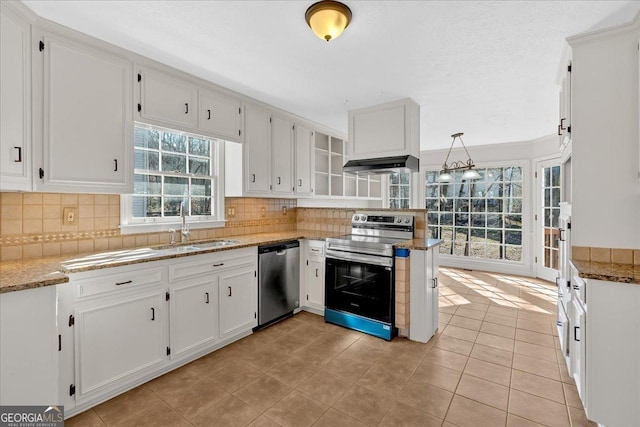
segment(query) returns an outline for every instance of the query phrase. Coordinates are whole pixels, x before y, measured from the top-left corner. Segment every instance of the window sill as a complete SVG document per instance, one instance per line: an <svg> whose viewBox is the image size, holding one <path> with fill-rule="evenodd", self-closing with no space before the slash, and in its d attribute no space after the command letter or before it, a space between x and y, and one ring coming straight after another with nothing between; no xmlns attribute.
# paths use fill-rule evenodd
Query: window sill
<svg viewBox="0 0 640 427"><path fill-rule="evenodd" d="M124 224L120 225L120 230L122 235L167 231L171 229L178 230L182 227L182 221L173 221L171 222L150 222L130 224ZM216 220L212 219L210 220L202 220L190 222L188 219L186 222L190 229L220 228L225 226L226 220Z"/></svg>

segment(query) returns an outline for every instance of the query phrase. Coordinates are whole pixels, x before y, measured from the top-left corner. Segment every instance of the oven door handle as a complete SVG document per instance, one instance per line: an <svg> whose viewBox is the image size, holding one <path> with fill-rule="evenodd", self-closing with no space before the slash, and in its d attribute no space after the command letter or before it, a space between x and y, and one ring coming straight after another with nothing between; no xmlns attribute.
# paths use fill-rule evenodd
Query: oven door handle
<svg viewBox="0 0 640 427"><path fill-rule="evenodd" d="M340 260L345 261L356 262L387 267L393 267L393 258L389 257L382 257L370 255L346 252L336 251L328 249L326 251L326 257L328 258Z"/></svg>
<svg viewBox="0 0 640 427"><path fill-rule="evenodd" d="M326 250L329 251L333 249L334 253L339 252L347 252L350 254L354 253L354 251L358 251L360 253L365 251L369 253L374 256L385 256L389 257L393 255L393 249L375 248L368 247L364 248L356 245L342 245L337 243L329 242L326 245Z"/></svg>

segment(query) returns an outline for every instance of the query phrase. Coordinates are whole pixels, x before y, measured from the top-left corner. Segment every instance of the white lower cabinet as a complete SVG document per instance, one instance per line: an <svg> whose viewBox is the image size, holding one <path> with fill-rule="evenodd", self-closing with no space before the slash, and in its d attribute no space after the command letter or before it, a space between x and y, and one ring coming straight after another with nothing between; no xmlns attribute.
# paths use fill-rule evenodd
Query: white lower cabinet
<svg viewBox="0 0 640 427"><path fill-rule="evenodd" d="M225 338L243 330L257 326L257 282L256 265L249 265L249 266L237 268L221 273L219 277L219 301L220 311L219 315L220 329L220 337Z"/></svg>
<svg viewBox="0 0 640 427"><path fill-rule="evenodd" d="M188 280L172 287L170 301L170 339L171 359L176 358L188 353L194 349L212 342L218 338L218 276L205 276L200 278Z"/></svg>
<svg viewBox="0 0 640 427"><path fill-rule="evenodd" d="M569 332L569 366L588 419L606 427L640 426L640 362L640 316L640 285L635 284L611 282L578 277L574 267L572 278L572 300L569 306L570 327Z"/></svg>
<svg viewBox="0 0 640 427"><path fill-rule="evenodd" d="M137 295L132 295L75 309L76 376L77 374L76 391L78 401L111 386L123 385L131 377L145 372L149 373L164 363L167 354L166 339L167 313L164 289L156 289Z"/></svg>
<svg viewBox="0 0 640 427"><path fill-rule="evenodd" d="M435 246L426 250L412 250L409 257L410 267L410 279L409 336L410 340L427 343L438 329L439 315L439 246Z"/></svg>
<svg viewBox="0 0 640 427"><path fill-rule="evenodd" d="M324 315L325 301L325 268L324 241L308 240L302 241L303 255L301 259L301 295L302 303L301 305L303 309L320 315Z"/></svg>
<svg viewBox="0 0 640 427"><path fill-rule="evenodd" d="M251 333L253 327L257 326L257 248L253 247L190 256L127 266L70 274L70 283L57 286L57 323L57 337L57 386L58 404L64 404L67 416L73 415ZM12 392L6 395L20 396Z"/></svg>

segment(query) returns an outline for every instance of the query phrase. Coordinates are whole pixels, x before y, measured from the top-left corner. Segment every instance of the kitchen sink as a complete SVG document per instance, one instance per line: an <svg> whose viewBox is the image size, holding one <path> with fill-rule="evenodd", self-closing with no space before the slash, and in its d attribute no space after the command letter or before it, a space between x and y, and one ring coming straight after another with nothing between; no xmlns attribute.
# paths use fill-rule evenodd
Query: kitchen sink
<svg viewBox="0 0 640 427"><path fill-rule="evenodd" d="M238 244L240 242L233 240L219 240L221 241L216 241L193 244L188 245L172 246L162 246L153 249L167 253L184 253L202 251L209 249L216 248L231 246Z"/></svg>

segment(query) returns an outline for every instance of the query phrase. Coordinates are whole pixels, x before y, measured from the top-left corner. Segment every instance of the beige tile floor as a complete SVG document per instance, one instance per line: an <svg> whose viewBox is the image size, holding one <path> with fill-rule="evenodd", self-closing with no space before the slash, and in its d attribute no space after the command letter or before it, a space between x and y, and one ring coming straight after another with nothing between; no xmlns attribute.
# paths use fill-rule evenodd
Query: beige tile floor
<svg viewBox="0 0 640 427"><path fill-rule="evenodd" d="M440 327L436 336L426 345L398 338L389 342L325 323L321 317L304 312L213 353L67 420L67 426L311 426L499 426L593 426L586 419L574 383L569 377L559 352L555 326L556 286L540 280L499 274L442 268L440 277Z"/></svg>

